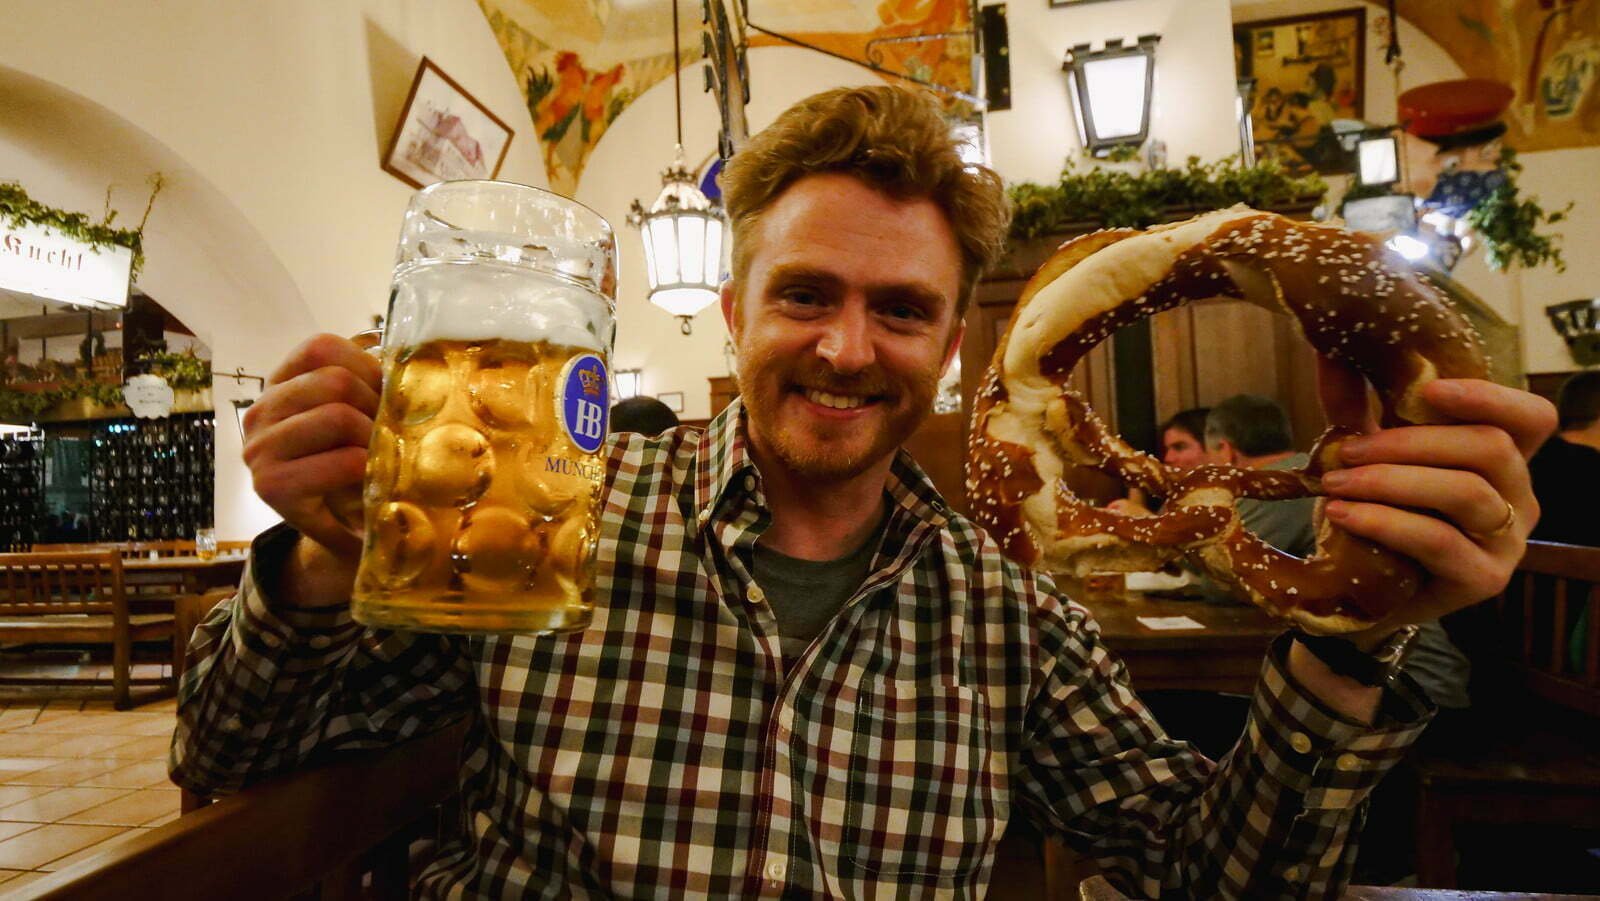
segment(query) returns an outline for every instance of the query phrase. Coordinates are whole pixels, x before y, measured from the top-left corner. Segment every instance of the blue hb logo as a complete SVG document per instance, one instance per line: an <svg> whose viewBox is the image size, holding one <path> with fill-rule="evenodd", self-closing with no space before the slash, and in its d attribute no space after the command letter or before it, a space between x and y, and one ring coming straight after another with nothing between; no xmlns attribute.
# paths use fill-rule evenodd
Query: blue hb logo
<svg viewBox="0 0 1600 901"><path fill-rule="evenodd" d="M563 426L573 443L584 452L592 453L598 450L606 437L609 406L609 385L604 360L593 354L583 354L568 362L561 379L560 400Z"/></svg>

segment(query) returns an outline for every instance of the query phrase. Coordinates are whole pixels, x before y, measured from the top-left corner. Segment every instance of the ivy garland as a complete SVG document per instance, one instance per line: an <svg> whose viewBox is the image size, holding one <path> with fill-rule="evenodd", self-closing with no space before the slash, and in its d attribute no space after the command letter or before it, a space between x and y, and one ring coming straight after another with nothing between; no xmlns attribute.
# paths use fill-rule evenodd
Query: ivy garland
<svg viewBox="0 0 1600 901"><path fill-rule="evenodd" d="M1466 222L1484 241L1487 265L1495 271L1502 271L1514 265L1532 268L1547 262L1563 273L1566 267L1560 246L1561 234L1540 234L1538 230L1542 225L1553 225L1566 219L1573 206L1571 202L1559 210L1547 212L1535 199L1521 199L1516 181L1523 168L1513 149L1503 146L1497 163L1507 176L1502 184L1467 214Z"/></svg>
<svg viewBox="0 0 1600 901"><path fill-rule="evenodd" d="M1013 210L1010 236L1015 240L1024 240L1086 222L1106 227L1145 227L1163 221L1170 213L1220 209L1241 203L1261 209L1319 198L1327 192L1327 183L1317 175L1294 176L1273 160L1264 160L1252 166L1242 166L1235 157L1208 164L1191 155L1182 168L1161 168L1134 173L1105 167L1078 172L1069 158L1057 184L1015 183L1008 188Z"/></svg>
<svg viewBox="0 0 1600 901"><path fill-rule="evenodd" d="M24 391L0 383L0 422L24 423L34 421L60 404L83 398L104 406L111 406L123 403L122 384L96 380L79 367L41 367L35 368L19 367L19 381L41 375L52 376L59 374L61 381L55 388L39 391ZM187 350L181 353L161 352L146 354L139 358L149 372L163 376L174 390L198 390L209 388L212 383L211 363Z"/></svg>
<svg viewBox="0 0 1600 901"><path fill-rule="evenodd" d="M142 228L116 228L111 225L117 214L115 210L108 210L105 219L98 223L92 222L87 214L66 211L47 206L35 200L16 182L0 182L0 220L13 228L29 224L46 227L63 235L94 247L119 246L127 248L133 252L132 273L135 278L141 270L144 260L142 248ZM158 178L156 190L160 187Z"/></svg>

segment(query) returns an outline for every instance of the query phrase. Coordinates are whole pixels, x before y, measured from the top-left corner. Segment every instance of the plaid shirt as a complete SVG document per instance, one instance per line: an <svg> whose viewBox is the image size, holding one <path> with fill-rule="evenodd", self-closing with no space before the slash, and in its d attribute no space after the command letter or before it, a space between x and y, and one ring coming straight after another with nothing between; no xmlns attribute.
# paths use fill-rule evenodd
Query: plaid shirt
<svg viewBox="0 0 1600 901"><path fill-rule="evenodd" d="M182 690L171 764L175 781L199 791L227 790L297 766L318 751L389 744L475 713L462 769L464 835L424 872L423 895L978 897L989 881L996 844L1013 816L1024 815L1089 855L1121 882L1148 896L1317 897L1335 893L1347 879L1367 793L1417 736L1428 713L1413 702L1372 730L1335 718L1286 677L1284 640L1268 656L1242 743L1218 764L1166 737L1130 689L1125 668L1104 645L1091 615L1041 576L1018 568L974 524L951 512L919 469L902 453L886 485L891 511L869 577L822 634L786 669L775 620L751 574L751 550L771 519L735 404L704 431L682 428L655 439L625 434L609 445L595 623L580 635L459 637L363 630L344 609L276 610L267 597L294 533L281 528L259 538L239 596L218 608L197 632Z"/></svg>

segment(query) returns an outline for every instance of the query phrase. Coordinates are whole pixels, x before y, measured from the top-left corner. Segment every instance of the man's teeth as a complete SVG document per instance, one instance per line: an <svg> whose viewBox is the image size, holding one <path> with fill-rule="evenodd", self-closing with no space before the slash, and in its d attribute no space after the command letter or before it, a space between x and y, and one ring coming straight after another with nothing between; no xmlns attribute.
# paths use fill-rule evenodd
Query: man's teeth
<svg viewBox="0 0 1600 901"><path fill-rule="evenodd" d="M866 401L865 397L855 396L841 396L818 391L806 391L805 395L807 399L817 404L837 409L852 409L863 405Z"/></svg>

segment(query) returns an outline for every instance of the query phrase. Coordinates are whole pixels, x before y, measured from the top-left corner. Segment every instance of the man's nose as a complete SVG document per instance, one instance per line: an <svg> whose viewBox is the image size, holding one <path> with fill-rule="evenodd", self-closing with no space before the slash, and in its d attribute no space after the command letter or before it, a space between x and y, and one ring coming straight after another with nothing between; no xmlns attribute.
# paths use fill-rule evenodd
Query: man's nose
<svg viewBox="0 0 1600 901"><path fill-rule="evenodd" d="M845 304L826 324L825 333L817 345L817 353L832 366L835 371L849 373L860 371L873 363L875 358L870 329L869 314L860 304Z"/></svg>

